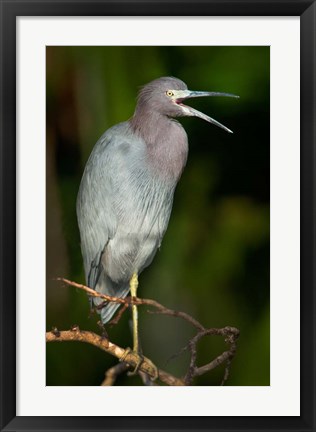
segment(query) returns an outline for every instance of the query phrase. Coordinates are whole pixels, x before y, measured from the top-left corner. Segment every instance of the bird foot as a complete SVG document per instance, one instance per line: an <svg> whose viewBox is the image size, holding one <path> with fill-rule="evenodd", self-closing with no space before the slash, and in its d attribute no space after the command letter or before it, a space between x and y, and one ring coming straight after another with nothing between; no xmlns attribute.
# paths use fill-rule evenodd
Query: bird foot
<svg viewBox="0 0 316 432"><path fill-rule="evenodd" d="M132 353L137 357L135 369L127 374L130 376L132 376L137 374L140 367L144 360L144 357L131 349L130 347L126 348L123 354L120 359L120 362L126 362L126 358L128 355L128 354Z"/></svg>
<svg viewBox="0 0 316 432"><path fill-rule="evenodd" d="M101 337L104 339L109 339L109 337L104 325L102 322L103 321L98 321L97 324L101 331Z"/></svg>
<svg viewBox="0 0 316 432"><path fill-rule="evenodd" d="M130 348L129 347L125 349L125 350L119 361L121 362L125 362L128 355L128 354L132 353L137 357L136 364L136 365L133 371L128 372L128 376L133 376L137 374L143 362L146 360L146 363L149 364L154 372L153 376L150 376L151 381L155 381L159 376L159 374L157 366L149 359L138 353L134 351Z"/></svg>
<svg viewBox="0 0 316 432"><path fill-rule="evenodd" d="M129 376L136 376L134 375L138 374L140 367L144 361L144 357L141 355L137 354L138 355L137 362L137 363L133 371L130 371L126 374ZM135 354L137 353L133 353Z"/></svg>
<svg viewBox="0 0 316 432"><path fill-rule="evenodd" d="M124 352L120 358L119 359L120 362L125 362L126 360L127 355L131 353L132 352L131 348L127 347L124 351Z"/></svg>
<svg viewBox="0 0 316 432"><path fill-rule="evenodd" d="M150 380L154 382L155 381L159 378L159 372L157 367L150 359L146 358L147 363L149 364L154 372L153 376L150 376Z"/></svg>

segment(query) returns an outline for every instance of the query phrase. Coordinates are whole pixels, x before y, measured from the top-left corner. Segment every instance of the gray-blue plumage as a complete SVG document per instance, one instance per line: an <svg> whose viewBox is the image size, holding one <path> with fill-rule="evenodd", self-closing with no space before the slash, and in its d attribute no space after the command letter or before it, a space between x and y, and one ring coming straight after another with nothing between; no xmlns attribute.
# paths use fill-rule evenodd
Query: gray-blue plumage
<svg viewBox="0 0 316 432"><path fill-rule="evenodd" d="M188 142L186 133L180 123L174 120L174 117L189 115L201 117L226 129L214 120L181 103L187 97L214 95L214 93L190 92L182 81L169 77L156 80L145 86L140 92L134 115L130 120L119 124L106 131L96 144L85 167L77 199L77 214L81 240L81 247L87 284L98 292L122 298L128 296L130 279L134 273L138 274L151 263L166 231L172 207L174 191L186 163L188 151ZM108 322L120 304L109 303L100 311L103 324ZM103 302L98 298L93 298L94 304L98 305Z"/></svg>

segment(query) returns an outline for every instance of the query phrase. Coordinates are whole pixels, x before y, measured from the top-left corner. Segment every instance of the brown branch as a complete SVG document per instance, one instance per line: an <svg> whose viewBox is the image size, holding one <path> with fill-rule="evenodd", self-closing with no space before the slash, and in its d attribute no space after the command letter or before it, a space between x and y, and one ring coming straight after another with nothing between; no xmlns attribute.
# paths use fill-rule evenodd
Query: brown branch
<svg viewBox="0 0 316 432"><path fill-rule="evenodd" d="M102 381L101 386L112 386L115 382L118 376L123 373L127 371L129 369L129 365L127 363L123 362L119 363L112 367L107 370L105 374L105 378L103 382Z"/></svg>
<svg viewBox="0 0 316 432"><path fill-rule="evenodd" d="M117 324L125 311L131 304L152 306L155 309L147 312L172 316L181 318L197 329L197 333L181 351L181 353L189 349L191 355L189 368L184 380L180 380L162 371L159 371L159 378L164 382L170 385L190 385L195 377L200 376L212 370L219 365L226 362L225 370L221 385L224 385L228 378L231 362L236 353L236 341L239 335L239 330L233 327L215 328L205 328L201 323L185 312L177 311L167 308L156 301L151 299L143 299L136 297L118 298L99 293L92 289L84 285L69 280L64 278L58 278L58 280L85 291L89 296L101 298L107 302L121 303L122 307L114 319L109 324ZM218 356L210 362L202 366L197 366L197 343L203 336L218 335L225 338L225 342L229 345L229 349ZM152 369L149 375L153 377L153 365L149 359L142 365L147 367L147 369ZM138 363L135 358L129 358L128 363L134 366ZM148 373L142 366L139 373ZM107 341L110 344L120 350L124 353L123 349L116 346ZM110 350L110 354L120 357ZM96 344L87 340L81 341ZM98 308L102 309L102 303Z"/></svg>
<svg viewBox="0 0 316 432"><path fill-rule="evenodd" d="M205 330L205 327L195 319L188 314L184 312L177 311L167 308L156 301L151 299L143 299L136 297L131 298L131 297L124 298L113 297L108 295L102 294L86 286L69 280L64 278L58 278L55 280L61 281L69 285L80 289L86 292L91 296L101 298L109 302L119 303L125 305L125 310L128 306L132 304L141 305L145 305L152 306L158 310L150 313L158 313L175 317L179 317L183 319L192 325L199 330Z"/></svg>
<svg viewBox="0 0 316 432"><path fill-rule="evenodd" d="M128 307L128 304L125 304L121 306L118 311L114 318L108 323L110 326L118 324L123 314Z"/></svg>
<svg viewBox="0 0 316 432"><path fill-rule="evenodd" d="M109 296L107 295L101 294L90 288L82 284L79 284L73 281L71 281L65 278L56 278L57 281L60 281L65 283L69 285L83 290L87 292L90 296L95 297L99 297L111 302L125 304L126 300L121 298Z"/></svg>
<svg viewBox="0 0 316 432"><path fill-rule="evenodd" d="M145 386L159 386L159 384L157 384L157 381L151 380L146 373L144 373L141 371L138 372L138 373L142 381ZM183 385L185 385L184 381L183 380Z"/></svg>
<svg viewBox="0 0 316 432"><path fill-rule="evenodd" d="M190 366L187 374L185 379L186 384L190 384L194 377L202 375L212 370L221 364L227 361L224 376L224 377L220 385L224 385L229 375L229 370L231 362L236 353L236 342L239 336L239 330L233 327L228 326L220 329L216 328L212 328L201 331L189 341L187 348L191 351L191 357ZM219 335L225 337L225 342L230 345L229 350L224 352L218 356L210 362L204 365L199 367L196 365L197 351L197 344L200 339L205 336L209 336L210 335Z"/></svg>
<svg viewBox="0 0 316 432"><path fill-rule="evenodd" d="M139 360L137 355L132 351L126 352L126 350L114 344L108 340L92 332L80 330L77 326L71 330L67 331L60 331L56 329L46 333L46 342L52 342L75 341L84 342L95 346L119 359L126 354L124 362L135 368L137 365ZM158 377L160 381L172 386L181 386L185 385L184 381L179 379L168 373L162 370L158 369ZM144 356L144 361L140 364L139 370L154 378L156 372L151 361Z"/></svg>

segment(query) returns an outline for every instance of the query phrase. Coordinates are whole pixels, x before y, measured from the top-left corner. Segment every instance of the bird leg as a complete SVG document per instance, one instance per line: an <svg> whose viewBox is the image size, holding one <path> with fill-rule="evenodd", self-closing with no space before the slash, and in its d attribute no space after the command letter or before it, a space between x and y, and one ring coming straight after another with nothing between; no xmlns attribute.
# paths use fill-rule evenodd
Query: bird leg
<svg viewBox="0 0 316 432"><path fill-rule="evenodd" d="M133 351L138 354L139 353L139 349L138 328L138 316L137 305L133 304L132 303L132 308L133 328ZM130 290L132 298L133 301L137 295L138 281L138 277L136 273L133 273L132 277L130 281Z"/></svg>
<svg viewBox="0 0 316 432"><path fill-rule="evenodd" d="M137 305L132 304L133 334L133 351L137 358L137 363L134 369L129 375L133 375L137 374L140 366L145 358L140 354L139 350L138 327L138 316ZM133 273L133 274L130 280L130 289L132 301L134 300L137 295L138 282L138 278L137 273ZM120 359L121 362L125 362L127 355L131 352L131 348L127 348Z"/></svg>
<svg viewBox="0 0 316 432"><path fill-rule="evenodd" d="M132 308L133 330L133 349L134 353L136 353L139 358L136 366L134 371L130 372L130 375L135 375L139 370L140 366L144 360L141 350L139 341L138 326L138 314L137 305L132 304ZM132 300L137 297L138 280L138 276L136 272L134 272L130 281L130 289ZM152 366L155 372L153 380L157 379L158 375L158 370L156 366L148 359L147 360Z"/></svg>
<svg viewBox="0 0 316 432"><path fill-rule="evenodd" d="M140 352L139 340L138 329L138 314L137 305L133 304L132 305L132 313L133 327L132 325L133 331L133 349L134 353L138 356L138 360L135 368L131 373L130 371L130 375L134 375L138 373L139 368L142 363L144 358ZM138 280L138 276L136 272L135 273L134 272L130 281L130 289L132 300L133 301L137 296Z"/></svg>
<svg viewBox="0 0 316 432"><path fill-rule="evenodd" d="M119 360L121 362L126 362L126 356L132 352L137 355L137 362L135 368L131 373L131 375L135 375L138 371L140 367L144 360L144 357L141 355L131 350L131 348L127 347L129 348L126 348L123 354Z"/></svg>
<svg viewBox="0 0 316 432"><path fill-rule="evenodd" d="M137 361L134 370L128 373L129 376L133 376L137 374L141 365L142 364L144 360L144 356L143 355L131 350L131 348L127 347L129 348L126 348L123 354L119 360L121 362L126 362L126 356L132 352L137 356Z"/></svg>
<svg viewBox="0 0 316 432"><path fill-rule="evenodd" d="M157 366L149 359L144 357L142 354L135 353L135 351L132 351L129 347L125 349L123 354L122 355L119 360L121 362L126 362L126 357L127 359L128 354L132 353L137 357L135 369L127 374L130 376L134 376L138 373L141 365L145 360L146 359L146 362L152 367L154 374L150 379L151 381L155 381L158 377L159 379L159 374Z"/></svg>

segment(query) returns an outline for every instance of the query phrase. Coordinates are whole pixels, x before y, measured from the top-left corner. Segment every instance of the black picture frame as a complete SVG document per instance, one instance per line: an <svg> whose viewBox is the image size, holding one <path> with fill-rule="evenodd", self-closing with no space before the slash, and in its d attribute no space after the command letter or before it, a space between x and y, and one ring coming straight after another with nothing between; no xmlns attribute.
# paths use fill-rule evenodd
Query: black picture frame
<svg viewBox="0 0 316 432"><path fill-rule="evenodd" d="M0 172L1 186L1 232L0 250L1 254L1 381L0 389L1 403L1 431L61 431L76 430L80 431L113 430L192 430L233 431L237 430L286 431L316 431L315 364L315 266L315 173L316 87L315 83L316 69L315 65L316 51L316 1L294 0L267 0L191 1L184 0L176 1L109 1L69 0L61 1L1 0L1 168ZM26 417L16 416L16 242L16 89L16 17L21 16L99 16L109 16L300 16L301 128L300 136L301 140L301 185L301 262L301 415L297 417L126 417Z"/></svg>

